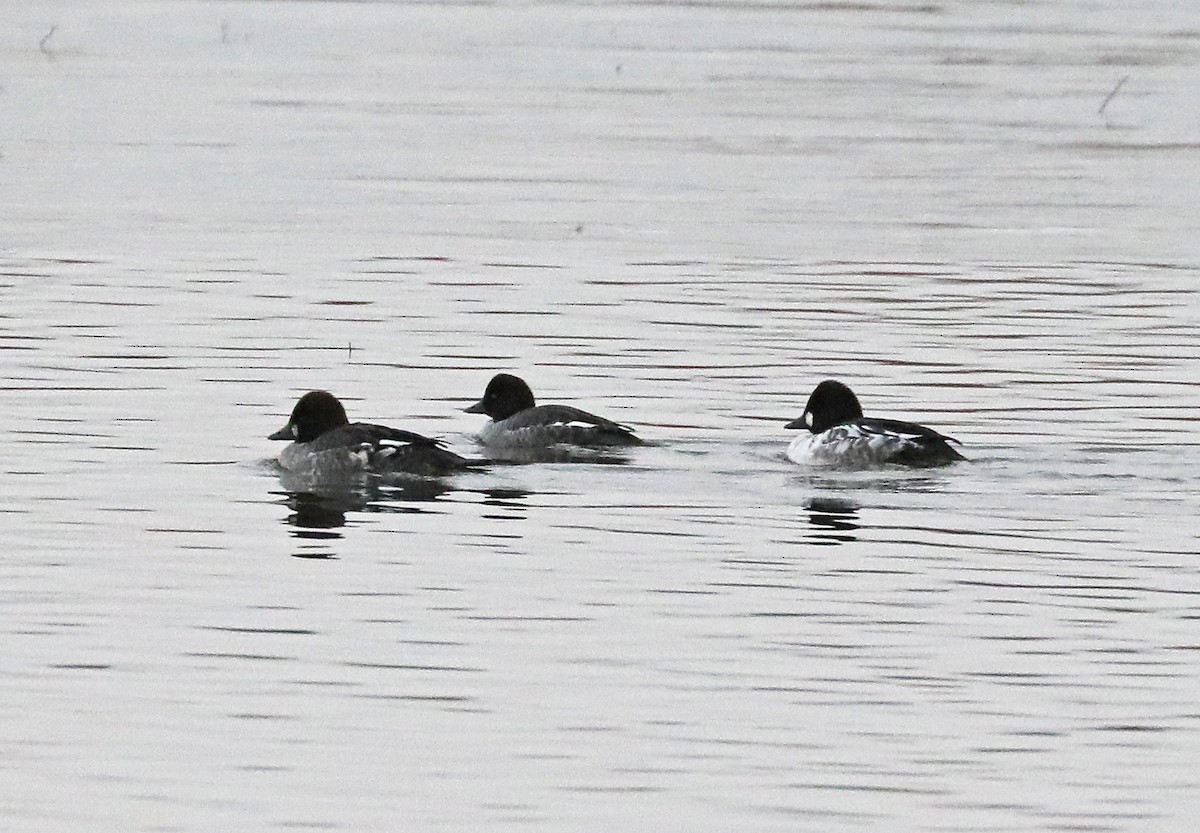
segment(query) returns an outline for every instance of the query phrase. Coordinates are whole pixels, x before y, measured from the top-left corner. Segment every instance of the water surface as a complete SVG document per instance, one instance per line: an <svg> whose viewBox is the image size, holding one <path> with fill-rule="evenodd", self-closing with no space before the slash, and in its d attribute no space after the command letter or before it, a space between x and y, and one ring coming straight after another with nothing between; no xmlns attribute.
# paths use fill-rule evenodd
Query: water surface
<svg viewBox="0 0 1200 833"><path fill-rule="evenodd" d="M5 537L0 811L9 830L695 830L1188 830L1198 807L1200 643L1195 424L1200 328L1194 224L1199 17L1170 3L777 4L33 3L13 10L0 46L0 384L6 401L0 507ZM308 493L278 475L268 440L304 390L333 389L354 417L438 435L468 454L481 418L461 413L500 369L525 375L543 401L567 401L633 425L650 443L621 463L506 466L445 480ZM850 382L871 414L921 420L961 439L971 463L926 473L803 471L782 455L810 389L829 376Z"/></svg>

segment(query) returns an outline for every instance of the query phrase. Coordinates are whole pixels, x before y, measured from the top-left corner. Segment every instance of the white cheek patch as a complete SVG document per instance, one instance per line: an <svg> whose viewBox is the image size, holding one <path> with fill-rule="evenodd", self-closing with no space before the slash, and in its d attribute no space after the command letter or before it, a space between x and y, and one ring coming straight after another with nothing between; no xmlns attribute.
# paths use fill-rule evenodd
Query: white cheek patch
<svg viewBox="0 0 1200 833"><path fill-rule="evenodd" d="M813 416L811 412L806 411L803 415L803 421L805 426L811 429L813 425Z"/></svg>

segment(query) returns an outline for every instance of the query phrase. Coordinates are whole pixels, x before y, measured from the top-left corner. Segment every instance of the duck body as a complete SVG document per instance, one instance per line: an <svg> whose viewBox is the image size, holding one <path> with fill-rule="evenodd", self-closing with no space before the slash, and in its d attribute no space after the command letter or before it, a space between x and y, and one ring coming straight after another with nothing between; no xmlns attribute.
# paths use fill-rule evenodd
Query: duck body
<svg viewBox="0 0 1200 833"><path fill-rule="evenodd" d="M878 468L892 465L916 468L940 466L967 459L952 446L961 443L926 426L900 420L864 417L858 400L848 386L834 380L827 380L820 383L810 396L802 416L786 425L790 429L808 429L808 433L794 439L787 449L787 457L798 464L854 469Z"/></svg>
<svg viewBox="0 0 1200 833"><path fill-rule="evenodd" d="M349 423L343 405L331 394L324 391L313 391L304 395L297 403L286 425L268 437L273 440L291 440L278 457L279 465L293 475L319 481L340 481L371 475L387 476L396 475L440 476L471 467L471 462L445 448L441 441L412 432L369 423Z"/></svg>
<svg viewBox="0 0 1200 833"><path fill-rule="evenodd" d="M572 406L556 404L537 405L530 387L519 377L502 373L493 377L479 401L464 410L469 413L487 414L492 420L479 431L478 438L483 445L496 448L527 449L547 449L559 446L573 446L583 448L604 448L642 445L643 441L628 427Z"/></svg>

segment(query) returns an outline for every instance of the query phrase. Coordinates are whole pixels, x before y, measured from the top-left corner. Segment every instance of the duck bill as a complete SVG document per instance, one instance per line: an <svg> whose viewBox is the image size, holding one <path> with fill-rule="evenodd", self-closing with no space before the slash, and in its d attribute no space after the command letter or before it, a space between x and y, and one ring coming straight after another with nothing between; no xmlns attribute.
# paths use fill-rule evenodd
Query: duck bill
<svg viewBox="0 0 1200 833"><path fill-rule="evenodd" d="M486 413L484 402L485 401L481 400L464 409L464 413L481 414Z"/></svg>
<svg viewBox="0 0 1200 833"><path fill-rule="evenodd" d="M267 437L269 440L282 440L291 441L295 439L295 427L290 423Z"/></svg>
<svg viewBox="0 0 1200 833"><path fill-rule="evenodd" d="M806 429L809 427L803 416L786 424L784 429Z"/></svg>

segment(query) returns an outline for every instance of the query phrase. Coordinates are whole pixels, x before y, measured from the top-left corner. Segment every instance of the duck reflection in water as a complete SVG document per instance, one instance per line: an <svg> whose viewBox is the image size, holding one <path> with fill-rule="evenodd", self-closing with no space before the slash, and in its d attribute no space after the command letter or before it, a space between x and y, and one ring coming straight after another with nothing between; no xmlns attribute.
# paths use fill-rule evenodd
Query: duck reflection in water
<svg viewBox="0 0 1200 833"><path fill-rule="evenodd" d="M857 541L857 532L861 527L858 518L859 506L855 502L840 498L828 497L812 497L805 502L804 507L809 516L808 520L813 529L807 537L814 543L826 545L836 545Z"/></svg>
<svg viewBox="0 0 1200 833"><path fill-rule="evenodd" d="M451 490L449 486L439 480L415 479L405 483L370 483L352 487L314 487L309 484L307 488L286 491L282 502L293 512L284 519L285 524L296 528L294 533L297 537L316 538L341 538L341 533L331 531L347 525L347 513L413 513L427 511L418 504L434 501ZM281 478L287 488L286 478Z"/></svg>

